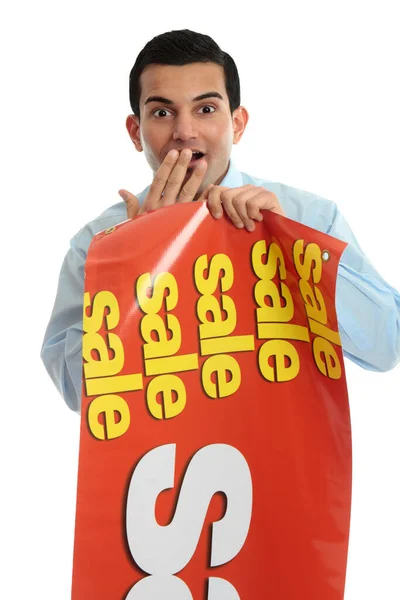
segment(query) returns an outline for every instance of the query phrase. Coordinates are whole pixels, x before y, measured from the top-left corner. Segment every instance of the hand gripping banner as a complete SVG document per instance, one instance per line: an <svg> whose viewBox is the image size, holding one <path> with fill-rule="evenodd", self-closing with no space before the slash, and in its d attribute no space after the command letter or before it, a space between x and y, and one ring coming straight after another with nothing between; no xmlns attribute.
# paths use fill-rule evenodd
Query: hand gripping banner
<svg viewBox="0 0 400 600"><path fill-rule="evenodd" d="M72 597L76 600L342 600L344 592L351 500L351 429L343 359L335 309L335 288L339 259L345 244L329 236L267 211L253 233L237 229L226 219L213 220L203 202L162 208L95 235L86 262L83 331L83 391Z"/></svg>

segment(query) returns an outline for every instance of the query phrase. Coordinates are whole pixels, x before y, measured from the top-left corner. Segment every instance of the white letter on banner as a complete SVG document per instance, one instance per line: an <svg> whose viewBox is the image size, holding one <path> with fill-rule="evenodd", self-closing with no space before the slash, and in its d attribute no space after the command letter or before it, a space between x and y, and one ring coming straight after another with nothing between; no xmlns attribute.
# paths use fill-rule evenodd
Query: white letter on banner
<svg viewBox="0 0 400 600"><path fill-rule="evenodd" d="M231 446L223 444L213 444L200 449L191 459L183 480L174 518L168 526L160 526L155 519L155 506L158 495L164 490L174 488L175 454L176 444L168 444L151 450L140 460L133 473L128 491L127 506L127 538L131 554L138 566L147 573L155 575L170 575L178 572L186 566L194 554L204 522L210 501L214 494L220 491L227 495L227 508L224 517L212 525L211 566L222 565L233 559L240 551L247 537L252 513L252 483L250 471L244 456L236 449Z"/></svg>
<svg viewBox="0 0 400 600"><path fill-rule="evenodd" d="M231 583L221 578L211 577L209 581L207 600L240 600L240 597L238 593Z"/></svg>
<svg viewBox="0 0 400 600"><path fill-rule="evenodd" d="M124 600L193 600L193 597L188 587L182 580L177 577L172 575L167 576L149 576L142 579L134 585Z"/></svg>
<svg viewBox="0 0 400 600"><path fill-rule="evenodd" d="M193 597L187 585L180 579L174 575L166 576L149 576L142 579L134 585L124 600L193 600ZM234 587L227 581L221 578L213 578L209 578L209 584L207 600L240 600L240 597Z"/></svg>

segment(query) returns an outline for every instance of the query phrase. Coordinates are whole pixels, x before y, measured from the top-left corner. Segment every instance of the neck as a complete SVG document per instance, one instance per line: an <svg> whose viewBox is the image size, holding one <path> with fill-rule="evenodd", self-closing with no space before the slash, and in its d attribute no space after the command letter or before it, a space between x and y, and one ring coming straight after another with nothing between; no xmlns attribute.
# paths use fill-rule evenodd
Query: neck
<svg viewBox="0 0 400 600"><path fill-rule="evenodd" d="M229 169L230 163L229 161L226 169L221 176L216 179L213 183L213 185L219 185L225 177ZM197 201L203 192L201 191L199 191L195 196L193 199L193 201Z"/></svg>

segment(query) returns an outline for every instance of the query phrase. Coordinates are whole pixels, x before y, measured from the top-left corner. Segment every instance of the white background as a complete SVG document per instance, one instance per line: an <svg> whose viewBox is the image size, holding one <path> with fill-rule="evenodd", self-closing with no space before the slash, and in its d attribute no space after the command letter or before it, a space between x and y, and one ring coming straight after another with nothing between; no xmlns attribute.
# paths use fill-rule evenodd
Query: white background
<svg viewBox="0 0 400 600"><path fill-rule="evenodd" d="M211 35L237 61L242 85L242 101L252 116L243 139L234 152L235 163L245 172L305 189L336 201L353 228L363 249L390 284L400 289L398 236L400 105L398 60L400 49L395 2L322 1L274 2L227 4L222 8L215 2L100 2L71 0L63 3L38 0L31 2L14 2L0 20L2 102L1 115L1 318L2 322L1 419L1 544L4 548L0 595L8 600L30 597L45 600L68 600L70 591L78 450L79 418L65 407L39 360L40 346L54 298L61 262L74 232L118 199L117 190L122 187L138 193L149 181L150 173L142 154L136 153L123 125L128 111L128 75L138 52L151 37L170 29L188 28ZM368 372L347 363L354 446L354 489L346 600L398 600L400 596L399 562L400 515L399 467L400 367L385 375Z"/></svg>

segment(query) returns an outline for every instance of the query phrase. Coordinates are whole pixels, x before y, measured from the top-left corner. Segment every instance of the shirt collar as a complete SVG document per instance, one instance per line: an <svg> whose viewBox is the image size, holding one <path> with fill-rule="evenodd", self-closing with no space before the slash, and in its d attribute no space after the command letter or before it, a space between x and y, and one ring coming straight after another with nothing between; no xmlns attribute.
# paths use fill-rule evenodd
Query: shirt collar
<svg viewBox="0 0 400 600"><path fill-rule="evenodd" d="M241 187L243 184L243 179L242 174L236 167L231 158L230 160L229 167L227 172L225 176L219 185L231 188Z"/></svg>

